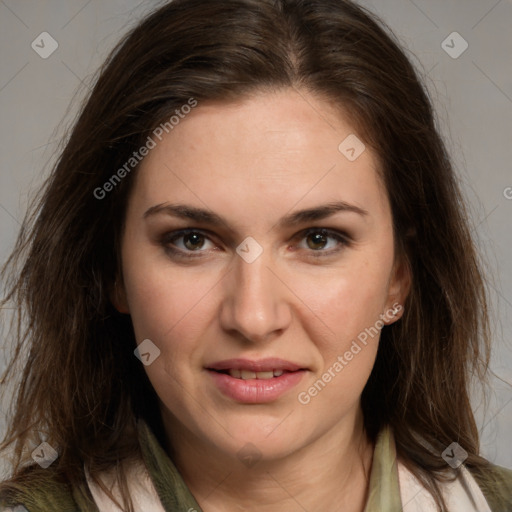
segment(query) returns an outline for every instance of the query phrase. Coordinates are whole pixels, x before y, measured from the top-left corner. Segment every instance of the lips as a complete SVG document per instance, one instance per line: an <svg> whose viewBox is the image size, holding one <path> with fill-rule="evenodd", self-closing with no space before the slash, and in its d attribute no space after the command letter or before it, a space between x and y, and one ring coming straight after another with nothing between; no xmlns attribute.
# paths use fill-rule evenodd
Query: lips
<svg viewBox="0 0 512 512"><path fill-rule="evenodd" d="M277 358L269 358L256 361L244 359L231 359L214 363L206 367L210 374L217 388L226 396L238 402L245 403L262 403L274 401L299 383L307 369L295 363Z"/></svg>

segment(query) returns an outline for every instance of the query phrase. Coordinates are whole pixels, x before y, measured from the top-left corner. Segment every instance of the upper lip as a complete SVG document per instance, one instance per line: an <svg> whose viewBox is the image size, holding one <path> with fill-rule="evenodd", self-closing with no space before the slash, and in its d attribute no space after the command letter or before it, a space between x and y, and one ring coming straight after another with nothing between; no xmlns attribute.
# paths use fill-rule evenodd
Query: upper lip
<svg viewBox="0 0 512 512"><path fill-rule="evenodd" d="M240 358L233 359L225 360L208 365L207 369L220 371L233 369L240 370L247 370L257 372L262 372L275 370L294 371L305 369L303 366L292 362L277 358L269 358L258 360L252 360Z"/></svg>

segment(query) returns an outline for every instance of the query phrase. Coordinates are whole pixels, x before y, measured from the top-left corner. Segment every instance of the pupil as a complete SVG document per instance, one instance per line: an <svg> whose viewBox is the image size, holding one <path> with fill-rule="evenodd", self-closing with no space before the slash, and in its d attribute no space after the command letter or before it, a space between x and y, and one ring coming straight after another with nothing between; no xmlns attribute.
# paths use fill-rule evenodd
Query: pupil
<svg viewBox="0 0 512 512"><path fill-rule="evenodd" d="M201 241L202 235L196 233L194 234L195 233L191 234L185 235L185 246L190 249L200 248L202 245L202 239ZM196 246L199 245L199 247Z"/></svg>
<svg viewBox="0 0 512 512"><path fill-rule="evenodd" d="M316 249L322 247L318 247L318 245L323 246L326 244L326 236L320 233L316 233L316 234L310 236L313 242L314 247L309 246Z"/></svg>

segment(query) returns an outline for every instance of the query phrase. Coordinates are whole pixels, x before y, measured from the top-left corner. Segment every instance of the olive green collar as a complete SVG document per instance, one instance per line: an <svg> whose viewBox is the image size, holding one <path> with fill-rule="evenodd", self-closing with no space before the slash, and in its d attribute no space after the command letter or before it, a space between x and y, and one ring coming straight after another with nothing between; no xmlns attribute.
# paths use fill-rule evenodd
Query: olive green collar
<svg viewBox="0 0 512 512"><path fill-rule="evenodd" d="M370 476L369 489L367 503L364 512L392 512L402 510L402 506L400 493L395 443L390 427L384 426L378 435L375 446L371 471Z"/></svg>
<svg viewBox="0 0 512 512"><path fill-rule="evenodd" d="M182 478L178 470L169 457L147 424L143 421L139 421L139 438L143 458L155 488L162 504L166 512L173 512L177 510L187 511L191 509L201 512L201 509Z"/></svg>

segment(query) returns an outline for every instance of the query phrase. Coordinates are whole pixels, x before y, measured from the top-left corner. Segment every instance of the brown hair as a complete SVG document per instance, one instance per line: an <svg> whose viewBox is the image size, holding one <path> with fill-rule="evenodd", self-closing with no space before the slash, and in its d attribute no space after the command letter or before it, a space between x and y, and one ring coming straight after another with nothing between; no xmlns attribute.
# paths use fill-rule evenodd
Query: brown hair
<svg viewBox="0 0 512 512"><path fill-rule="evenodd" d="M387 28L371 14L348 0L174 0L147 17L120 42L101 69L99 77L40 196L24 222L15 249L2 273L8 291L3 304L11 301L17 306L19 322L15 322L16 349L8 376L25 349L28 354L3 449L15 445L17 458L12 480L3 484L4 491L25 478L23 467L29 459L24 450L32 431L46 431L49 443L61 447L56 469L71 483L80 480L84 462L93 477L121 460L136 456L135 419L141 417L159 429L157 398L133 351L136 345L129 316L116 312L108 297L115 277L120 275L119 256L125 209L136 167L118 182L108 196L98 200L94 191L102 187L145 141L155 127L192 98L199 103L212 100L228 101L245 97L258 90L294 87L321 96L350 112L359 135L377 154L392 209L397 253L411 268L412 284L402 320L383 328L376 363L362 396L365 426L372 439L385 423L394 429L398 454L435 497L440 509L445 508L437 484L448 468L439 454L455 440L469 453L466 465L479 469L487 462L479 456L479 440L468 394L469 378L475 372L482 380L488 365L490 339L485 288L461 192L436 125L430 100L414 69ZM119 476L127 509L132 510L123 475Z"/></svg>

